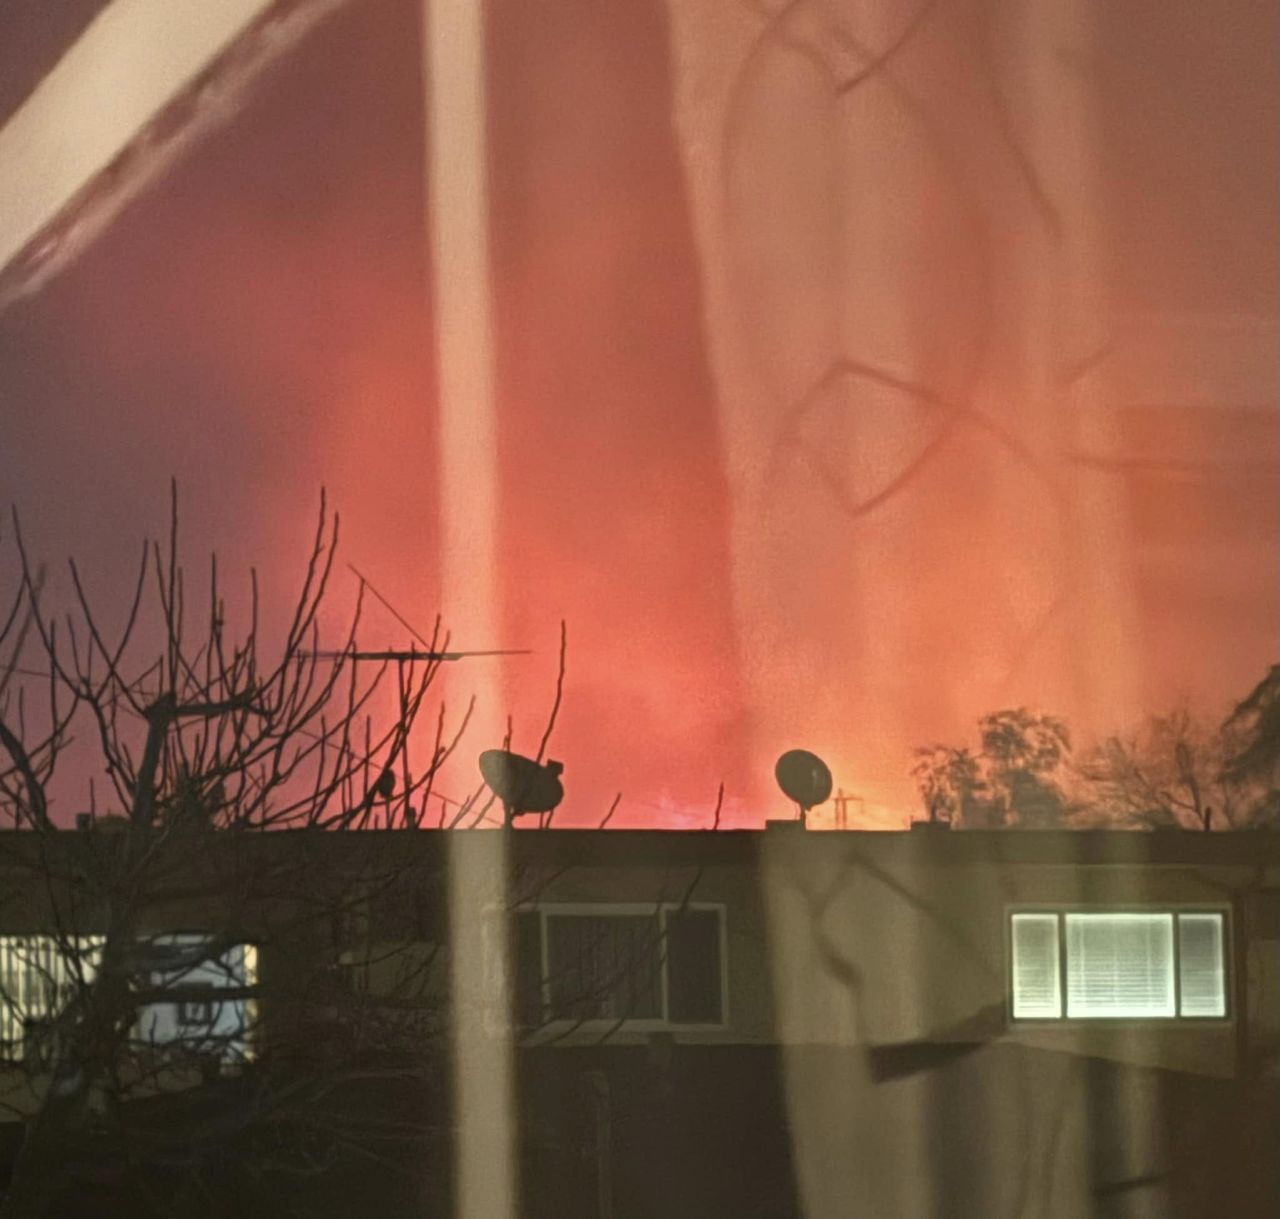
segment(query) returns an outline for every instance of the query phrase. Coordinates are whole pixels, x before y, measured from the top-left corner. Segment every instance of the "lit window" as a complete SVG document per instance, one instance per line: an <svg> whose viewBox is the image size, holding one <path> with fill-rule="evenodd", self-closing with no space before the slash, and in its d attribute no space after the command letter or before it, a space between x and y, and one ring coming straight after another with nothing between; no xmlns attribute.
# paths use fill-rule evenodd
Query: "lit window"
<svg viewBox="0 0 1280 1219"><path fill-rule="evenodd" d="M523 1024L536 1025L548 1020L635 1022L651 1025L718 1025L724 1022L723 908L699 905L686 907L553 907L519 914L516 931L517 994Z"/></svg>
<svg viewBox="0 0 1280 1219"><path fill-rule="evenodd" d="M1068 913L1065 917L1067 967L1067 1017L1073 1018L1126 1017L1172 1017L1175 1013L1173 919L1171 914L1107 913Z"/></svg>
<svg viewBox="0 0 1280 1219"><path fill-rule="evenodd" d="M1225 921L1222 912L1134 911L1022 911L1010 915L1011 1008L1014 1019L1108 1019L1222 1018L1226 1016Z"/></svg>
<svg viewBox="0 0 1280 1219"><path fill-rule="evenodd" d="M33 1048L29 1043L33 1034L49 1028L57 1016L69 1006L80 988L92 982L96 975L103 942L100 936L57 937L48 935L0 936L0 1049L5 1057L20 1057Z"/></svg>
<svg viewBox="0 0 1280 1219"><path fill-rule="evenodd" d="M1224 1017L1226 1013L1226 994L1224 965L1223 916L1213 913L1180 913L1177 920L1178 934L1181 1015L1189 1017Z"/></svg>
<svg viewBox="0 0 1280 1219"><path fill-rule="evenodd" d="M234 945L214 954L209 937L197 934L162 935L138 944L139 984L150 990L164 990L173 996L173 1001L147 1003L139 1009L135 1037L145 1043L195 1045L230 1058L251 1057L250 1032L256 1016L255 1003L243 994L257 985L257 948L250 944ZM0 936L0 1054L8 1058L46 1055L57 1019L97 974L104 942L103 936ZM216 992L231 988L240 993L224 999Z"/></svg>
<svg viewBox="0 0 1280 1219"><path fill-rule="evenodd" d="M1017 1018L1054 1018L1061 1015L1061 984L1058 915L1046 913L1020 913L1012 915L1013 1015Z"/></svg>
<svg viewBox="0 0 1280 1219"><path fill-rule="evenodd" d="M141 986L171 996L171 1000L151 1002L140 1008L134 1037L144 1045L214 1055L230 1061L251 1057L251 1032L255 1014L252 1002L243 993L257 983L256 945L239 944L218 950L209 937L195 932L157 936L140 944ZM220 991L235 991L225 998Z"/></svg>

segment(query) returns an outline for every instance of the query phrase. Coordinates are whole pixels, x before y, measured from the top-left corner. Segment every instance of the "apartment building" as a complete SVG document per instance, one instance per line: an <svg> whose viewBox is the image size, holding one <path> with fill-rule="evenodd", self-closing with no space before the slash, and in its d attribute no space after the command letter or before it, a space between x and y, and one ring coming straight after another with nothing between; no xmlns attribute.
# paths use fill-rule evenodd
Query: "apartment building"
<svg viewBox="0 0 1280 1219"><path fill-rule="evenodd" d="M760 832L512 832L508 892L510 1017L489 1029L515 1053L524 1213L618 1217L658 1215L1185 1215L1273 1213L1280 1186L1268 1146L1280 1130L1275 1087L1280 1036L1280 839L1265 833L954 831L927 824L899 833L813 832L777 822ZM132 1053L169 1064L153 1091L243 1086L283 1059L302 1073L359 1044L381 1061L431 1062L442 1083L429 1104L448 1127L449 927L445 897L450 854L466 834L398 832L214 838L163 879L137 922L139 995ZM1 854L7 876L0 928L7 1103L38 1105L43 1051L30 1044L93 973L106 925L80 884L35 887L32 846L11 835ZM448 1207L448 1149L420 1157L437 1206ZM102 852L107 833L66 834L68 850ZM407 1102L402 1080L375 1102L394 1112Z"/></svg>

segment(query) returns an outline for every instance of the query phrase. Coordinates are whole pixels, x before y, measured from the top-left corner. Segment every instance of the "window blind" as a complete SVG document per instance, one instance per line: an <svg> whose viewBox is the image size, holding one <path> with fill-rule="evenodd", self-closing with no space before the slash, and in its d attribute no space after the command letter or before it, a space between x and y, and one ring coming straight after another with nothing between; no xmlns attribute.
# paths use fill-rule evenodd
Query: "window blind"
<svg viewBox="0 0 1280 1219"><path fill-rule="evenodd" d="M95 976L103 938L95 936L72 937L62 942L50 935L0 936L0 1041L9 1054L22 1047L28 1027L33 1023L49 1020L70 1002L78 986L90 983Z"/></svg>
<svg viewBox="0 0 1280 1219"><path fill-rule="evenodd" d="M1222 1017L1226 1015L1226 1003L1223 946L1223 917L1216 913L1184 913L1178 915L1180 1012L1185 1017Z"/></svg>
<svg viewBox="0 0 1280 1219"><path fill-rule="evenodd" d="M1012 967L1013 982L1012 1005L1014 1018L1055 1018L1061 1016L1061 996L1058 915L1054 913L1019 913L1012 916Z"/></svg>
<svg viewBox="0 0 1280 1219"><path fill-rule="evenodd" d="M1065 915L1067 963L1067 1017L1174 1017L1175 1007L1173 914L1167 913L1069 913Z"/></svg>

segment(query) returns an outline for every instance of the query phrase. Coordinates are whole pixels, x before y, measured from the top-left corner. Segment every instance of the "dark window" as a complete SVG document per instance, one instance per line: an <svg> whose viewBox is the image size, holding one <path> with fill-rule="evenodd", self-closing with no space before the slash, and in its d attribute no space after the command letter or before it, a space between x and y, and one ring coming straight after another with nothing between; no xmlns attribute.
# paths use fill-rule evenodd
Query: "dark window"
<svg viewBox="0 0 1280 1219"><path fill-rule="evenodd" d="M334 911L331 916L331 930L333 946L339 951L356 946L361 941L360 926L361 921L360 913L352 903L346 902Z"/></svg>
<svg viewBox="0 0 1280 1219"><path fill-rule="evenodd" d="M668 1020L673 1023L720 1023L722 1019L722 988L719 913L713 909L668 910L666 915L668 990Z"/></svg>
<svg viewBox="0 0 1280 1219"><path fill-rule="evenodd" d="M369 914L370 937L375 941L418 941L435 943L443 939L445 916L443 890L437 886L411 886L407 882L388 886L374 893L370 899Z"/></svg>
<svg viewBox="0 0 1280 1219"><path fill-rule="evenodd" d="M543 1020L541 918L536 911L524 911L516 914L514 920L514 944L516 1019L521 1028L536 1028Z"/></svg>
<svg viewBox="0 0 1280 1219"><path fill-rule="evenodd" d="M556 914L547 916L547 976L552 1016L571 1019L662 1019L660 975L661 955L660 925L656 915L598 915Z"/></svg>
<svg viewBox="0 0 1280 1219"><path fill-rule="evenodd" d="M599 909L518 912L512 930L515 986L515 1015L520 1026L529 1029L551 1020L659 1021L675 1025L718 1025L724 1023L723 909L667 907L659 911L621 910L615 914Z"/></svg>

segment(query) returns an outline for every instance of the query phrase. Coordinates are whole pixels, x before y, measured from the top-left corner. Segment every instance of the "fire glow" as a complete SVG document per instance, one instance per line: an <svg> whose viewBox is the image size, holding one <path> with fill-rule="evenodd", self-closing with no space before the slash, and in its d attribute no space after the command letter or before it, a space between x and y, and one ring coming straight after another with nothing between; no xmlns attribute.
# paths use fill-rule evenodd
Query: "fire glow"
<svg viewBox="0 0 1280 1219"><path fill-rule="evenodd" d="M888 139L892 104L855 93L828 114L821 75L754 47L763 29L747 11L718 43L685 5L539 20L510 11L488 31L488 120L472 114L471 144L486 141L489 247L466 199L487 186L481 163L443 151L451 124L424 122L418 4L348 4L274 65L254 96L138 198L64 276L4 313L9 396L30 411L18 460L49 480L9 479L45 524L54 550L99 551L105 564L156 513L169 472L177 472L200 539L223 537L223 563L292 569L321 481L344 514L344 551L424 627L443 609L460 647L534 647L537 656L466 674L450 705L481 689L499 735L511 710L517 746L537 743L554 688L557 624L569 621L568 671L555 748L566 764L565 824L593 824L623 792L617 824L708 825L721 780L728 826L780 813L769 770L782 749L810 747L829 760L857 825L901 824L917 808L908 772L914 745L962 738L982 711L1026 702L1063 714L1084 740L1186 698L1211 709L1246 687L1271 657L1274 619L1274 319L1237 309L1150 316L1131 311L1104 335L1082 324L1069 350L1044 349L1101 291L1087 240L1072 256L1092 297L1063 304L1040 296L1057 264L973 88L955 91L951 123L987 133L958 148L959 186L909 139ZM1107 183L1085 106L1030 133L1034 155L1076 185L1054 196L1092 242ZM958 68L937 39L896 67L927 108ZM818 171L836 164L854 181L874 151L881 191L830 197ZM463 371L432 351L434 335L491 348ZM973 198L988 230L1040 233L1025 249L973 236ZM78 484L98 507L45 501L57 482ZM1049 373L1061 363L1095 377L1060 393ZM978 305L992 316L979 362ZM732 99L746 107L722 142ZM1054 91L1032 72L1020 88Z"/></svg>

